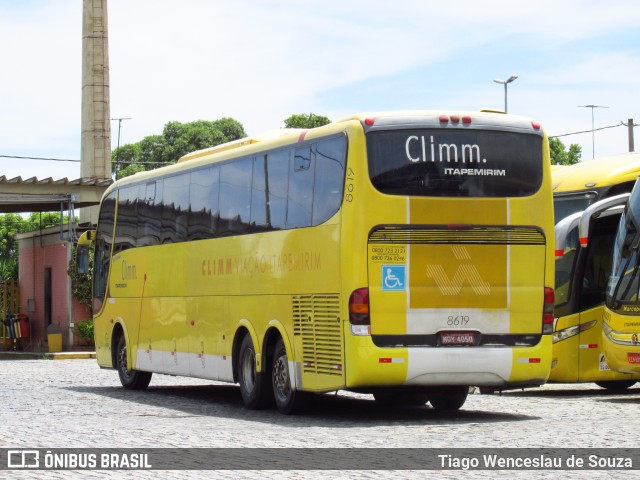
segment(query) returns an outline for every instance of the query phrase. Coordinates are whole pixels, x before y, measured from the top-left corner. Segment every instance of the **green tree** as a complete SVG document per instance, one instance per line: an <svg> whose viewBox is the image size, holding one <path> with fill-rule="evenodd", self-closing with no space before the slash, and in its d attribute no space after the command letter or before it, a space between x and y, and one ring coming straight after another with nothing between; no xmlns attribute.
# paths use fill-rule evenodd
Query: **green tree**
<svg viewBox="0 0 640 480"><path fill-rule="evenodd" d="M60 214L56 212L33 212L26 218L19 214L9 213L0 215L0 276L2 280L5 280L18 277L18 242L15 238L16 234L52 227L60 224ZM63 220L64 224L68 222L68 218L64 215Z"/></svg>
<svg viewBox="0 0 640 480"><path fill-rule="evenodd" d="M18 278L18 265L17 256L9 259L4 258L0 258L0 281L5 281Z"/></svg>
<svg viewBox="0 0 640 480"><path fill-rule="evenodd" d="M581 161L581 147L577 144L571 144L568 151L562 141L557 138L550 138L549 140L551 164L556 165L570 165L578 163Z"/></svg>
<svg viewBox="0 0 640 480"><path fill-rule="evenodd" d="M94 261L93 249L89 251L89 269L88 273L82 274L77 272L76 258L77 252L77 244L73 244L72 258L69 263L67 272L71 279L71 288L73 297L81 303L89 308L92 306L92 276Z"/></svg>
<svg viewBox="0 0 640 480"><path fill-rule="evenodd" d="M327 117L310 113L308 114L294 114L284 120L285 128L312 128L322 126L331 123L331 120Z"/></svg>
<svg viewBox="0 0 640 480"><path fill-rule="evenodd" d="M134 164L141 155L141 146L139 142L135 144L126 144L114 150L112 154L112 168L114 172L118 172L122 169Z"/></svg>
<svg viewBox="0 0 640 480"><path fill-rule="evenodd" d="M162 134L149 136L134 144L123 145L112 152L112 168L118 179L140 171L150 170L174 163L182 156L190 152L207 148L246 137L246 134L242 125L232 118L225 117L214 121L199 120L187 123L172 121L165 124Z"/></svg>
<svg viewBox="0 0 640 480"><path fill-rule="evenodd" d="M15 258L16 264L17 266L17 257L18 243L14 236L17 234L26 231L24 226L26 221L20 214L8 213L0 216L0 259L6 262Z"/></svg>

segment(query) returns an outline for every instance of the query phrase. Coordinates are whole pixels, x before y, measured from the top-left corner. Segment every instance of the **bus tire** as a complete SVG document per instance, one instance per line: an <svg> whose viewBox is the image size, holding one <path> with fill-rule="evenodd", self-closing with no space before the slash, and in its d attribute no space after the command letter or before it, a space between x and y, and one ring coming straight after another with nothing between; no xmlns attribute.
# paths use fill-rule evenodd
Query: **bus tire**
<svg viewBox="0 0 640 480"><path fill-rule="evenodd" d="M610 381L604 381L594 382L598 386L612 392L621 392L626 390L635 384L637 382L634 380L614 380Z"/></svg>
<svg viewBox="0 0 640 480"><path fill-rule="evenodd" d="M152 373L148 372L132 370L128 370L127 363L127 347L125 337L124 335L120 335L118 341L116 351L116 366L121 384L125 389L134 390L143 390L147 388L152 378Z"/></svg>
<svg viewBox="0 0 640 480"><path fill-rule="evenodd" d="M465 403L468 393L468 386L445 386L430 391L429 396L429 401L435 410L451 411L460 409Z"/></svg>
<svg viewBox="0 0 640 480"><path fill-rule="evenodd" d="M274 348L272 371L273 394L278 411L283 414L294 414L301 413L307 405L310 396L305 392L300 391L293 388L291 378L288 359L285 346L283 340L279 338Z"/></svg>
<svg viewBox="0 0 640 480"><path fill-rule="evenodd" d="M239 351L238 377L242 399L246 407L251 410L269 408L272 404L272 392L270 379L270 375L265 371L261 372L256 372L256 352L250 335L246 334L243 338Z"/></svg>

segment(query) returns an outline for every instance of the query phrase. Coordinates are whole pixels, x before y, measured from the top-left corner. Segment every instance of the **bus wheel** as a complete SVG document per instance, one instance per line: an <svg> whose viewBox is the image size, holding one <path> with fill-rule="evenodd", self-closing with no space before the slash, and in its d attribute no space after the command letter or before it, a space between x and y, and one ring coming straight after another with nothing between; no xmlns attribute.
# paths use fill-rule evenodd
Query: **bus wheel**
<svg viewBox="0 0 640 480"><path fill-rule="evenodd" d="M461 408L465 402L468 394L468 386L446 386L435 389L429 393L429 400L434 409L439 410L457 410Z"/></svg>
<svg viewBox="0 0 640 480"><path fill-rule="evenodd" d="M270 377L266 372L256 372L256 353L250 335L246 334L243 339L239 351L239 380L241 395L245 406L250 409L260 409L267 408L273 403L271 390Z"/></svg>
<svg viewBox="0 0 640 480"><path fill-rule="evenodd" d="M621 392L626 390L635 384L637 382L634 380L620 380L616 381L614 380L612 381L604 381L594 382L600 387L606 389L613 392Z"/></svg>
<svg viewBox="0 0 640 480"><path fill-rule="evenodd" d="M299 391L292 388L292 384L287 355L285 346L283 341L280 337L275 346L274 350L272 372L273 394L276 402L276 406L280 413L287 414L291 414L300 413L304 408L308 399L306 392Z"/></svg>
<svg viewBox="0 0 640 480"><path fill-rule="evenodd" d="M120 335L117 345L116 354L116 366L121 383L125 389L136 390L143 390L147 388L151 380L152 374L151 372L128 370L127 363L127 347L124 335Z"/></svg>

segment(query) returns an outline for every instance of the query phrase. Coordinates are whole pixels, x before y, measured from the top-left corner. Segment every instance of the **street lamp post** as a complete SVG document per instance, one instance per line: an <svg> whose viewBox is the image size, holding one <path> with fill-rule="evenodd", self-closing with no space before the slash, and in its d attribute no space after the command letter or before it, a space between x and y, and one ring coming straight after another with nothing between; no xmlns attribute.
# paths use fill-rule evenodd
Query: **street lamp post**
<svg viewBox="0 0 640 480"><path fill-rule="evenodd" d="M594 109L597 108L610 108L606 106L600 106L590 104L592 105L587 105L577 106L580 108L591 108L592 126L592 158L595 158L595 138L594 117Z"/></svg>
<svg viewBox="0 0 640 480"><path fill-rule="evenodd" d="M506 114L507 112L507 85L517 79L519 77L516 75L511 75L508 79L504 80L498 79L494 79L494 82L499 84L503 84L504 86L504 103L505 107L504 110Z"/></svg>

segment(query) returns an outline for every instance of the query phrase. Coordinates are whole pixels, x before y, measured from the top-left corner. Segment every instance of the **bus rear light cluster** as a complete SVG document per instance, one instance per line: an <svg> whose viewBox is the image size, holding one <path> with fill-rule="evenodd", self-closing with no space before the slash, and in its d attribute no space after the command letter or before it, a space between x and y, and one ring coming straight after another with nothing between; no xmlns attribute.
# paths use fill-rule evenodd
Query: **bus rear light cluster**
<svg viewBox="0 0 640 480"><path fill-rule="evenodd" d="M354 335L370 335L369 295L368 288L360 288L352 292L349 299L349 318L351 329L351 333Z"/></svg>
<svg viewBox="0 0 640 480"><path fill-rule="evenodd" d="M471 124L472 120L470 116L466 116L452 115L451 116L445 115L440 115L439 119L440 123L447 123L451 122L453 124L458 124L461 122L464 124Z"/></svg>
<svg viewBox="0 0 640 480"><path fill-rule="evenodd" d="M554 306L555 300L554 289L546 287L544 290L544 297L542 331L543 334L553 334L554 314Z"/></svg>

